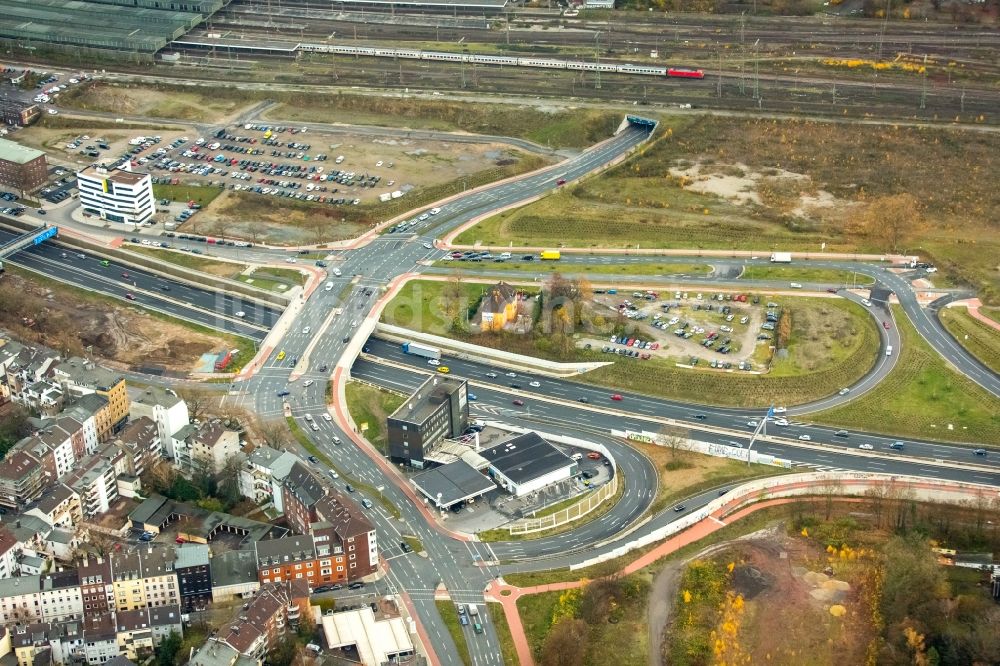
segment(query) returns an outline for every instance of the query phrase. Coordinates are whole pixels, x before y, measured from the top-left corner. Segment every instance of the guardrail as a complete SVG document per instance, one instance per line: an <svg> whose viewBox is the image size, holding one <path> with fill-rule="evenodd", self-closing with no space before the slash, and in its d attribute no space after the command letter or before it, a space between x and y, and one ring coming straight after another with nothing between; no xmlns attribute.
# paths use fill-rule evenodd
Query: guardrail
<svg viewBox="0 0 1000 666"><path fill-rule="evenodd" d="M713 500L704 507L649 533L593 558L570 566L570 570L576 570L622 556L633 550L667 538L711 517L720 519L750 505L769 499L799 496L816 496L823 494L850 496L862 495L869 490L881 488L887 498L894 495L923 501L952 502L984 497L1000 498L1000 491L997 487L971 483L942 481L917 477L857 472L797 474L775 478L754 480L733 488L724 496Z"/></svg>

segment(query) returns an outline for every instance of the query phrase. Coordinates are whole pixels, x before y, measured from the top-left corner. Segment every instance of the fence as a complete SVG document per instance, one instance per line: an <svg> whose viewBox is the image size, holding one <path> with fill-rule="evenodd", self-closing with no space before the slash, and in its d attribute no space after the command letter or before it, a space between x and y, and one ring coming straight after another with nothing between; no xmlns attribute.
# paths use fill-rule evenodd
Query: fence
<svg viewBox="0 0 1000 666"><path fill-rule="evenodd" d="M538 518L527 518L519 520L509 525L508 529L510 534L525 534L553 528L577 520L593 511L606 500L611 498L617 493L620 475L615 473L610 482L600 487L596 492L588 494L584 499L552 514Z"/></svg>

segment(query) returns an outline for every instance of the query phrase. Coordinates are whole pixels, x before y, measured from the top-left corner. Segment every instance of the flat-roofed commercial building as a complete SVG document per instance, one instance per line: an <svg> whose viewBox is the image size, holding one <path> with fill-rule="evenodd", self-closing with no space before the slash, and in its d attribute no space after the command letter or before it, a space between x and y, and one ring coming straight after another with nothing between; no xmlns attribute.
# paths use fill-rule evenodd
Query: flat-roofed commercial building
<svg viewBox="0 0 1000 666"><path fill-rule="evenodd" d="M85 214L93 215L112 222L127 223L135 225L143 224L153 217L155 210L151 178L149 174L137 173L122 169L109 170L103 167L92 165L77 173L81 204Z"/></svg>
<svg viewBox="0 0 1000 666"><path fill-rule="evenodd" d="M0 185L11 187L23 193L31 191L40 187L46 182L48 175L45 153L4 139L0 139Z"/></svg>
<svg viewBox="0 0 1000 666"><path fill-rule="evenodd" d="M468 381L460 377L434 375L422 384L411 397L388 418L388 449L390 458L395 462L402 462L420 468L424 466L425 453L445 438L459 437L469 425Z"/></svg>

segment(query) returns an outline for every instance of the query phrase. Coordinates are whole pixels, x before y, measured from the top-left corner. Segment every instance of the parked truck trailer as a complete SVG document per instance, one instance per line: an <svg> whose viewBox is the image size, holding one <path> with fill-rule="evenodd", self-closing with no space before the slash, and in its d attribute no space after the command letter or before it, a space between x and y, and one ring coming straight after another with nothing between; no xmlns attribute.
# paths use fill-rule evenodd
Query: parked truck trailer
<svg viewBox="0 0 1000 666"><path fill-rule="evenodd" d="M787 252L776 252L771 255L770 260L773 263L791 263L792 260L791 253Z"/></svg>

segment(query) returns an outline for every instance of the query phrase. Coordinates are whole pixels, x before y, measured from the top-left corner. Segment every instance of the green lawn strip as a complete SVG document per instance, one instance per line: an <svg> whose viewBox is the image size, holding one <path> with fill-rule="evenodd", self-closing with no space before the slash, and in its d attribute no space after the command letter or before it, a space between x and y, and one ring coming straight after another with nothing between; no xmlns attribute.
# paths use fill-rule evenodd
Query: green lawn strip
<svg viewBox="0 0 1000 666"><path fill-rule="evenodd" d="M255 273L248 275L239 275L238 280L260 289L267 291L271 291L279 293L284 293L289 291L289 287L287 283L283 281L279 281L257 276Z"/></svg>
<svg viewBox="0 0 1000 666"><path fill-rule="evenodd" d="M357 480L340 469L312 442L293 417L288 416L285 420L297 442L310 454L317 457L327 467L337 472L340 477L358 490L366 492L370 498L381 503L386 510L398 520L401 515L399 509L394 505L374 487Z"/></svg>
<svg viewBox="0 0 1000 666"><path fill-rule="evenodd" d="M225 190L218 187L162 184L153 184L153 190L154 198L158 201L163 198L176 202L186 203L192 200L204 207L209 204Z"/></svg>
<svg viewBox="0 0 1000 666"><path fill-rule="evenodd" d="M545 592L519 597L516 602L518 611L528 644L537 661L541 652L542 645L551 628L553 613L563 592L557 591Z"/></svg>
<svg viewBox="0 0 1000 666"><path fill-rule="evenodd" d="M615 494L606 500L591 512L577 519L553 528L524 534L510 534L509 530L502 528L481 531L477 533L480 540L484 542L511 541L531 540L553 536L574 530L586 524L602 517L612 510L624 494L627 483L624 477L620 477L618 488Z"/></svg>
<svg viewBox="0 0 1000 666"><path fill-rule="evenodd" d="M872 285L875 281L867 275L837 269L781 266L747 266L741 275L741 279L752 280L788 280L802 282L864 287Z"/></svg>
<svg viewBox="0 0 1000 666"><path fill-rule="evenodd" d="M248 265L232 262L219 261L193 254L132 244L124 246L123 249L145 255L166 262L213 275L235 279L246 269Z"/></svg>
<svg viewBox="0 0 1000 666"><path fill-rule="evenodd" d="M364 435L381 453L385 454L387 449L387 438L386 417L391 414L406 400L404 396L359 382L352 381L345 384L345 392L348 409L353 419ZM367 424L367 430L362 429L362 424Z"/></svg>
<svg viewBox="0 0 1000 666"><path fill-rule="evenodd" d="M1000 373L1000 332L983 322L976 319L970 315L966 309L956 307L952 308L941 308L938 314L940 320L956 340L960 344L971 354L996 373Z"/></svg>
<svg viewBox="0 0 1000 666"><path fill-rule="evenodd" d="M502 661L505 666L519 666L520 662L511 631L509 627L503 607L498 602L492 602L485 605L487 612L499 639Z"/></svg>
<svg viewBox="0 0 1000 666"><path fill-rule="evenodd" d="M552 147L584 147L611 136L621 120L621 113L580 108L552 113L521 106L472 103L444 100L424 100L409 98L357 96L349 94L296 96L298 97L268 111L268 118L328 122L331 112L336 113L338 122L399 127L401 117L409 128L449 131L461 130L474 133L523 138Z"/></svg>
<svg viewBox="0 0 1000 666"><path fill-rule="evenodd" d="M998 323L1000 323L1000 308L994 307L987 307L983 306L985 307L980 307L979 312L989 318Z"/></svg>
<svg viewBox="0 0 1000 666"><path fill-rule="evenodd" d="M273 279L279 282L285 282L294 285L304 285L307 280L307 275L297 269L279 268L268 266L261 266L248 276L252 278L258 276L267 279Z"/></svg>
<svg viewBox="0 0 1000 666"><path fill-rule="evenodd" d="M667 489L661 484L656 498L646 514L655 516L668 507L688 497L695 496L705 491L726 486L735 486L750 480L792 473L796 470L761 464L750 465L737 461L732 461L725 469L713 470L709 471L702 480L686 486Z"/></svg>
<svg viewBox="0 0 1000 666"><path fill-rule="evenodd" d="M916 331L903 311L897 306L893 306L896 321L903 338L896 366L875 388L846 405L810 415L810 420L848 428L856 428L892 435L935 439L980 445L1000 442L1000 402L973 382L951 368L937 352L931 348Z"/></svg>
<svg viewBox="0 0 1000 666"><path fill-rule="evenodd" d="M382 316L383 322L416 330L441 335L449 335L451 322L447 318L448 305L446 296L448 287L457 288L458 300L453 309L458 315L471 317L474 312L474 307L492 283L485 282L481 283L469 282L462 274L455 274L460 281L453 285L447 281L419 280L411 280L401 289L383 311ZM529 292L534 290L530 289L524 290Z"/></svg>
<svg viewBox="0 0 1000 666"><path fill-rule="evenodd" d="M500 263L494 262L473 263L452 261L438 261L435 266L452 268L458 266L470 273L500 271L515 271L537 273L543 272L571 274L630 275L650 276L673 275L706 275L712 270L708 264L641 263L605 264L588 264L557 261L507 262ZM566 255L566 258L572 260L572 255Z"/></svg>
<svg viewBox="0 0 1000 666"><path fill-rule="evenodd" d="M460 623L456 605L454 602L446 600L435 600L435 605L455 643L458 650L459 656L465 666L472 666L472 661L471 656L464 631Z"/></svg>

